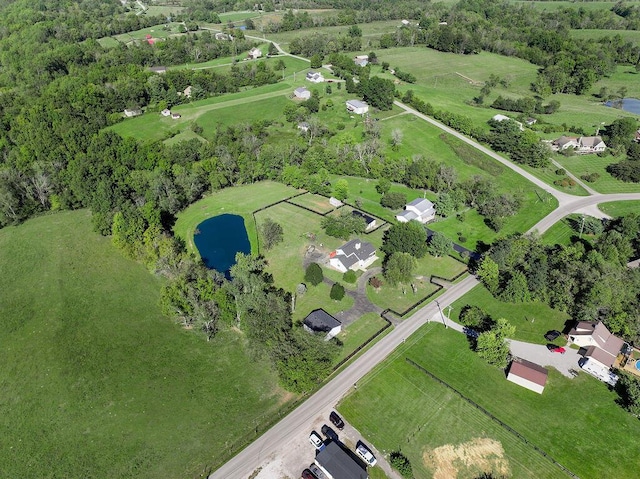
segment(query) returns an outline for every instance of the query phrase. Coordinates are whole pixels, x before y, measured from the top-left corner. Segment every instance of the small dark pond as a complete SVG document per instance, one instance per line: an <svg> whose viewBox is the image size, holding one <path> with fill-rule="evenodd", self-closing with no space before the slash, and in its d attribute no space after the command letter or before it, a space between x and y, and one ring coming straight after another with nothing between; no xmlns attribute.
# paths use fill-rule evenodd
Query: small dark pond
<svg viewBox="0 0 640 479"><path fill-rule="evenodd" d="M194 237L195 244L206 266L223 273L229 278L229 270L235 263L235 257L238 251L249 255L251 248L243 218L237 215L224 214L207 219L198 225Z"/></svg>
<svg viewBox="0 0 640 479"><path fill-rule="evenodd" d="M605 102L605 105L609 107L621 108L622 110L626 111L640 115L640 99L632 98L625 98L621 100L613 100Z"/></svg>

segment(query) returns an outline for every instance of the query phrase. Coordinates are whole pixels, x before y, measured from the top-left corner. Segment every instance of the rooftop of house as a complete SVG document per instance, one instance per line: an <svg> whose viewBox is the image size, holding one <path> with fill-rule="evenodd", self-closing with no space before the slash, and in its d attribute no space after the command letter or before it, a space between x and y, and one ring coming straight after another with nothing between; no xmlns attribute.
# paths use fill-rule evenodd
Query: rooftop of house
<svg viewBox="0 0 640 479"><path fill-rule="evenodd" d="M354 108L363 108L368 106L367 103L359 100L348 100L346 103Z"/></svg>
<svg viewBox="0 0 640 479"><path fill-rule="evenodd" d="M348 454L335 442L330 441L323 450L318 453L315 460L317 464L330 473L332 477L343 479L367 479L369 474Z"/></svg>
<svg viewBox="0 0 640 479"><path fill-rule="evenodd" d="M607 351L596 346L591 346L586 349L585 357L589 357L594 359L604 365L610 367L614 364L617 354L615 355L608 352Z"/></svg>
<svg viewBox="0 0 640 479"><path fill-rule="evenodd" d="M526 360L518 358L511 363L509 373L530 381L541 386L545 386L547 379L548 371L541 366Z"/></svg>
<svg viewBox="0 0 640 479"><path fill-rule="evenodd" d="M316 309L309 314L304 320L303 323L308 327L314 331L321 332L328 332L337 327L341 325L341 322L322 309Z"/></svg>
<svg viewBox="0 0 640 479"><path fill-rule="evenodd" d="M294 90L296 94L297 93L302 93L309 92L309 90L307 88L303 87L299 87Z"/></svg>
<svg viewBox="0 0 640 479"><path fill-rule="evenodd" d="M334 257L338 257L343 265L348 268L357 263L358 261L365 260L375 254L376 250L374 246L370 243L361 241L358 237L346 243L336 250ZM342 254L339 253L340 250Z"/></svg>
<svg viewBox="0 0 640 479"><path fill-rule="evenodd" d="M598 145L603 142L602 138L599 136L591 136L587 137L581 137L579 140L580 145L584 147L594 147Z"/></svg>
<svg viewBox="0 0 640 479"><path fill-rule="evenodd" d="M594 322L580 321L569 333L570 336L583 336L590 335L596 343L598 347L602 349L611 355L617 355L621 350L625 343L622 339L617 337L611 333L601 321Z"/></svg>
<svg viewBox="0 0 640 479"><path fill-rule="evenodd" d="M433 208L435 206L432 202L425 198L417 198L407 204L407 207L411 206L415 208L419 211L421 212L425 212Z"/></svg>

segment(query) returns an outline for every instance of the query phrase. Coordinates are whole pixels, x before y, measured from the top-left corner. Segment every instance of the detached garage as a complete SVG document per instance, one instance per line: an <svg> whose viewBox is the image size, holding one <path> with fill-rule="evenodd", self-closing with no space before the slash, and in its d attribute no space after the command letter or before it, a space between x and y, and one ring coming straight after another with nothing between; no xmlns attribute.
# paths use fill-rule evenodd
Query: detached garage
<svg viewBox="0 0 640 479"><path fill-rule="evenodd" d="M528 389L541 394L543 391L546 384L548 372L545 368L534 363L521 359L516 358L511 364L507 377L508 380Z"/></svg>

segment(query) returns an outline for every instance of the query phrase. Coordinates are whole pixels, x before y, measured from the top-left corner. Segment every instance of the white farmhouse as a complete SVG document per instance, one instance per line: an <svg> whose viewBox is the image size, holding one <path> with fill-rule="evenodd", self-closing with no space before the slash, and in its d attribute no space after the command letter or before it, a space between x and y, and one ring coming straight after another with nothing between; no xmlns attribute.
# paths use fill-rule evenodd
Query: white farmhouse
<svg viewBox="0 0 640 479"><path fill-rule="evenodd" d="M310 99L311 97L311 93L307 88L303 87L299 87L294 90L294 96L299 99L306 100Z"/></svg>
<svg viewBox="0 0 640 479"><path fill-rule="evenodd" d="M325 80L323 76L320 72L310 71L306 74L306 79L311 82L316 83L321 83Z"/></svg>
<svg viewBox="0 0 640 479"><path fill-rule="evenodd" d="M434 204L430 201L424 198L416 198L405 206L405 210L396 216L396 218L399 222L404 223L414 220L424 224L434 219L436 212Z"/></svg>
<svg viewBox="0 0 640 479"><path fill-rule="evenodd" d="M365 270L377 259L375 247L370 243L362 241L356 238L346 243L331 253L329 262L332 267L343 273L349 270Z"/></svg>
<svg viewBox="0 0 640 479"><path fill-rule="evenodd" d="M257 48L253 47L248 53L248 58L254 60L262 56L262 52Z"/></svg>

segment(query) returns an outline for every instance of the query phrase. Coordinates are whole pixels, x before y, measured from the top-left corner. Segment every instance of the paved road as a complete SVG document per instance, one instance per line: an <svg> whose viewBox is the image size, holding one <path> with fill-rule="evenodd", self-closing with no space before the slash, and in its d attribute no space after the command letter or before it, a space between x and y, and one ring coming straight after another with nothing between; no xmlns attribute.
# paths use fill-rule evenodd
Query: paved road
<svg viewBox="0 0 640 479"><path fill-rule="evenodd" d="M299 430L306 429L317 413L335 404L363 377L388 356L407 338L432 318L437 311L436 303L430 303L393 329L390 333L372 347L301 405L214 473L208 479L245 479L270 456L277 450L282 448ZM453 286L438 298L440 305L444 308L469 291L479 283L471 276Z"/></svg>
<svg viewBox="0 0 640 479"><path fill-rule="evenodd" d="M262 464L264 460L283 448L299 430L306 429L318 412L326 410L335 404L363 377L388 356L407 338L430 320L442 319L435 302L431 302L404 321L307 400L245 449L215 472L208 479L245 479ZM593 212L598 203L623 200L640 200L640 193L603 195L598 193L587 197L580 197L557 191L531 174L492 151L443 124L432 119L399 102L394 102L397 106L438 127L490 156L557 198L559 207L535 225L530 231L544 232L556 222L568 214L576 212ZM566 363L573 362L572 354L568 350L567 355L548 356L537 346L512 340L511 345L516 355L539 362L543 360L558 361L557 365L549 363L560 370L567 369ZM451 287L437 300L444 309L479 283L474 277L469 277ZM448 323L453 329L456 325Z"/></svg>

